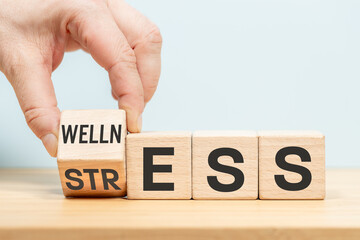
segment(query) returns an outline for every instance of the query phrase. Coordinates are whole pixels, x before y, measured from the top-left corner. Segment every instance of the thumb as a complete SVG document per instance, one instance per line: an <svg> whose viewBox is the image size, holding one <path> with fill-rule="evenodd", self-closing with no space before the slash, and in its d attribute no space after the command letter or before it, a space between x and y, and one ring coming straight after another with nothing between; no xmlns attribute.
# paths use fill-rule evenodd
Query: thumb
<svg viewBox="0 0 360 240"><path fill-rule="evenodd" d="M20 53L16 58L16 64L8 63L4 70L6 76L13 87L28 125L37 137L41 139L47 151L52 157L56 157L57 153L57 143L58 129L60 117L60 112L57 106L57 102L51 78L51 63L49 67L42 61L43 57L40 53L36 54L33 53L29 54Z"/></svg>

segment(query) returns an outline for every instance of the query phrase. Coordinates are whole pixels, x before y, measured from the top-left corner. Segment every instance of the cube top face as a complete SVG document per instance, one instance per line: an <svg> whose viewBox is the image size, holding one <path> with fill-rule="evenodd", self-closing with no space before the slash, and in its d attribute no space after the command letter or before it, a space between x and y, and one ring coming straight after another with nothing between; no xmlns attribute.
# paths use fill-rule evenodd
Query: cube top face
<svg viewBox="0 0 360 240"><path fill-rule="evenodd" d="M300 131L279 131L275 132L271 131L262 131L257 133L259 134L259 193L260 199L323 199L325 196L325 138L320 132Z"/></svg>
<svg viewBox="0 0 360 240"><path fill-rule="evenodd" d="M236 130L235 131L229 130L228 130L198 130L200 131L196 131L193 133L193 137L257 137L257 132L255 131Z"/></svg>
<svg viewBox="0 0 360 240"><path fill-rule="evenodd" d="M126 138L127 141L131 141L134 139L136 142L136 139L154 139L158 138L162 140L164 139L183 138L187 138L192 136L192 132L188 131L160 131L156 132L150 131L147 132L146 131L139 133L135 133L129 134Z"/></svg>
<svg viewBox="0 0 360 240"><path fill-rule="evenodd" d="M310 130L268 130L266 131L258 131L257 134L263 138L270 137L272 138L277 137L285 137L300 138L304 137L313 138L324 138L324 136L320 131Z"/></svg>
<svg viewBox="0 0 360 240"><path fill-rule="evenodd" d="M126 120L126 114L124 110L71 110L69 111L63 111L61 115L59 135L58 156L58 161L75 160L125 160L125 138L127 133Z"/></svg>
<svg viewBox="0 0 360 240"><path fill-rule="evenodd" d="M127 135L126 141L127 163L127 190L129 199L191 199L191 132L145 132Z"/></svg>
<svg viewBox="0 0 360 240"><path fill-rule="evenodd" d="M256 131L198 131L193 134L193 139L192 143L193 149L192 155L193 177L193 199L258 199L258 139Z"/></svg>

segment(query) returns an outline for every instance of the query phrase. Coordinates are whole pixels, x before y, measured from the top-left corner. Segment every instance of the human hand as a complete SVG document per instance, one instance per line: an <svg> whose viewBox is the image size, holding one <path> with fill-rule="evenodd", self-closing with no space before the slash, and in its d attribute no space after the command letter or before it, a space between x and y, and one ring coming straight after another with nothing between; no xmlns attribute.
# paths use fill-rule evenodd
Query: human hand
<svg viewBox="0 0 360 240"><path fill-rule="evenodd" d="M160 55L162 39L158 28L144 16L122 0L31 0L0 0L0 69L5 75L13 87L24 115L29 126L38 138L40 138L50 155L55 157L57 153L57 141L60 112L57 106L57 102L51 79L51 74L61 62L65 51L73 51L81 48L90 53L97 63L108 71L112 90L112 95L118 102L118 107L127 111L127 124L129 132L140 132L142 123L141 115L145 105L152 97L156 89L160 73Z"/></svg>

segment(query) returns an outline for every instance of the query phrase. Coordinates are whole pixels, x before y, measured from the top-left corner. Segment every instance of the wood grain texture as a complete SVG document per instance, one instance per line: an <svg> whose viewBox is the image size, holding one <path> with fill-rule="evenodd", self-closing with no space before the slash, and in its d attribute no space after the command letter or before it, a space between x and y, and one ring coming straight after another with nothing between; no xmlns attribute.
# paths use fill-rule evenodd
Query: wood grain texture
<svg viewBox="0 0 360 240"><path fill-rule="evenodd" d="M193 199L258 199L258 139L256 131L197 131L193 133L192 147L193 185ZM242 154L243 162L235 163L233 157L229 156L222 156L218 158L218 163L235 168L240 170L243 175L244 180L242 186L238 189L234 191L222 192L211 187L208 181L208 176L216 176L216 180L220 183L226 185L234 184L235 180L234 175L227 173L223 173L213 169L209 165L209 155L215 150L221 148L231 148L236 150ZM239 174L236 174L240 180Z"/></svg>
<svg viewBox="0 0 360 240"><path fill-rule="evenodd" d="M325 140L324 135L316 131L258 131L259 139L259 195L260 199L324 199L325 195ZM280 149L286 148L287 147L299 147L304 149L310 154L311 160L310 162L305 162L301 161L300 157L294 154L286 156L286 162L307 168L311 174L311 183L305 189L294 191L285 190L279 187L275 180L275 175L283 175L286 181L290 183L297 183L302 180L302 176L298 173L284 170L279 167L276 163L275 158Z"/></svg>
<svg viewBox="0 0 360 240"><path fill-rule="evenodd" d="M0 169L0 239L46 240L50 239L61 240L85 239L89 240L108 239L197 239L259 239L292 240L309 239L332 240L360 240L360 169L346 170L327 169L327 195L325 200L313 200L309 201L293 200L144 200L129 200L121 198L64 198L62 192L57 170L24 170Z"/></svg>
<svg viewBox="0 0 360 240"><path fill-rule="evenodd" d="M127 193L128 199L191 199L191 132L182 132L147 132L131 134L127 135L126 140L127 170ZM171 191L149 190L144 188L144 148L173 148L173 155L153 155L153 165L171 165L171 172L155 172L152 174L153 178L152 182L157 183L173 183L173 190Z"/></svg>
<svg viewBox="0 0 360 240"><path fill-rule="evenodd" d="M125 137L127 133L125 111L121 110L71 110L62 112L60 123L58 153L58 166L64 195L68 197L106 197L125 196L126 192L125 144ZM70 189L68 183L72 186L79 186L80 183L66 177L65 172L70 169L75 169L80 173L72 172L68 176L78 178L82 181L84 186L78 190ZM95 183L92 188L90 182L91 178L89 173L84 169L94 169L98 172L93 173ZM107 179L114 179L113 185L108 183ZM70 133L74 136L73 140Z"/></svg>

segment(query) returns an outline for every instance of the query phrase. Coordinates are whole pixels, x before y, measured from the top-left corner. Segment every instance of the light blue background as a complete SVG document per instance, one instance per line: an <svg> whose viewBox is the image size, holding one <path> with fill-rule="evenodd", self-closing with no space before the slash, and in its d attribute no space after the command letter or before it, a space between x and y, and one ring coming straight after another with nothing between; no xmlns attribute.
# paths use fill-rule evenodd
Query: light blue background
<svg viewBox="0 0 360 240"><path fill-rule="evenodd" d="M360 167L359 149L360 121L360 1L341 0L337 1L300 0L295 1L285 0L281 1L197 0L168 1L164 0L137 0L129 2L146 15L160 27L164 39L162 73L157 93L144 112L144 130L248 129L260 130L267 129L313 129L322 131L326 136L327 167ZM107 73L94 62L89 55L79 51L66 54L62 65L52 74L60 109L89 109L116 108L117 104L111 97ZM0 74L0 167L56 167L56 159L50 158L40 142L27 127L23 116L11 87L4 76Z"/></svg>

